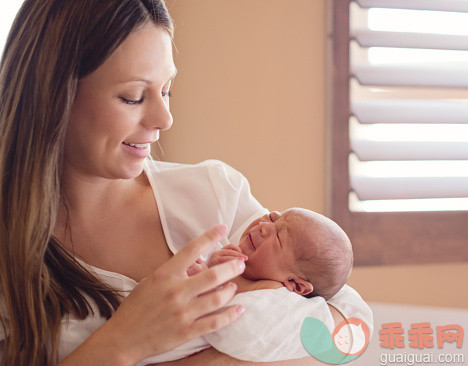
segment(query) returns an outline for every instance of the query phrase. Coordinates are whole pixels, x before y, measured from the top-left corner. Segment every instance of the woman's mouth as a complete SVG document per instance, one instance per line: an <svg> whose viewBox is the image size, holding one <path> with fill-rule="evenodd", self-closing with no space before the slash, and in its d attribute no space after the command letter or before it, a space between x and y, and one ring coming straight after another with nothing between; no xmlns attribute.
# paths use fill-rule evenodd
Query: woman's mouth
<svg viewBox="0 0 468 366"><path fill-rule="evenodd" d="M151 151L151 143L132 143L123 141L122 145L126 151L130 153L132 155L138 158L145 158L149 156Z"/></svg>
<svg viewBox="0 0 468 366"><path fill-rule="evenodd" d="M141 149L148 148L150 147L151 143L147 143L135 144L127 142L123 142L123 144L133 147Z"/></svg>

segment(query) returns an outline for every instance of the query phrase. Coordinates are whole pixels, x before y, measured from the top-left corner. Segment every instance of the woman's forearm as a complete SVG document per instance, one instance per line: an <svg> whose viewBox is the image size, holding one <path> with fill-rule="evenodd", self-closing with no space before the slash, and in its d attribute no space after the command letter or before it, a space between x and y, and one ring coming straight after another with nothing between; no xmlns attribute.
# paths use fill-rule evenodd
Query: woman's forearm
<svg viewBox="0 0 468 366"><path fill-rule="evenodd" d="M80 366L84 365L91 366L97 365L102 366L134 366L135 363L130 360L128 352L117 344L106 328L106 323L97 330L84 342L56 366Z"/></svg>
<svg viewBox="0 0 468 366"><path fill-rule="evenodd" d="M104 336L106 332L100 333L105 329L105 325L98 330L86 341L77 349L61 362L58 366L97 365L127 366L131 365L117 347L113 347L113 343L111 339ZM258 365L259 363L239 360L219 352L215 348L210 348L195 355L175 361L156 364L159 366L217 366L221 365L228 366L243 366ZM311 356L301 359L261 363L264 366L315 366L326 365ZM335 326L345 319L342 314L332 306L328 305L334 320Z"/></svg>

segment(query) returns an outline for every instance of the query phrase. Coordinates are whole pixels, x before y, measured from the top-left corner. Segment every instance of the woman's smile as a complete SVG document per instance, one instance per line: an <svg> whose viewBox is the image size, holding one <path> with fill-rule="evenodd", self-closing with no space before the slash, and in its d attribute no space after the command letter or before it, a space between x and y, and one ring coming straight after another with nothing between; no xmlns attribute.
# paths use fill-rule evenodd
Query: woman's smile
<svg viewBox="0 0 468 366"><path fill-rule="evenodd" d="M123 142L122 144L125 150L134 156L138 158L145 158L149 156L151 151L151 145L150 143L140 144L134 144Z"/></svg>

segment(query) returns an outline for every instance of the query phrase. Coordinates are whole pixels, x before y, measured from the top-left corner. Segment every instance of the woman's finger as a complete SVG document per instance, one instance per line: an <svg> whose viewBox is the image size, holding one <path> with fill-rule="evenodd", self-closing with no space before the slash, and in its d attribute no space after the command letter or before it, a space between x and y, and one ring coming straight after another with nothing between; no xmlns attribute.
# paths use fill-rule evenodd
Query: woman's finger
<svg viewBox="0 0 468 366"><path fill-rule="evenodd" d="M171 258L164 266L171 268L169 271L177 271L180 273L186 273L187 269L205 252L216 245L216 243L226 235L227 230L225 225L218 225L218 226L206 232L199 237L192 240Z"/></svg>
<svg viewBox="0 0 468 366"><path fill-rule="evenodd" d="M204 316L196 320L193 324L191 328L191 336L194 338L204 334L219 330L224 327L238 319L245 311L244 307L240 305L231 305L218 312Z"/></svg>
<svg viewBox="0 0 468 366"><path fill-rule="evenodd" d="M203 316L211 313L216 311L220 311L228 302L232 300L237 290L237 285L231 282L229 282L215 289L201 295L191 301L190 312L190 317L194 320Z"/></svg>
<svg viewBox="0 0 468 366"><path fill-rule="evenodd" d="M235 260L217 265L205 271L189 278L190 285L188 295L192 297L195 297L202 293L204 293L221 285L244 272L245 266L245 262L238 260Z"/></svg>

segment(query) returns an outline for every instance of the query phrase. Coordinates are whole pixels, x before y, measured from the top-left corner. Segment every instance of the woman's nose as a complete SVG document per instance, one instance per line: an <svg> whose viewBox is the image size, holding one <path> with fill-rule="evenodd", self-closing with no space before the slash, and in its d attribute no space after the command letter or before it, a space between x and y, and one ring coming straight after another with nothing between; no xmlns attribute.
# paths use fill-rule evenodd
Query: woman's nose
<svg viewBox="0 0 468 366"><path fill-rule="evenodd" d="M166 101L164 97L160 97L150 105L149 104L145 118L144 124L146 128L151 129L166 130L170 128L173 122L172 115L169 108L169 101Z"/></svg>

